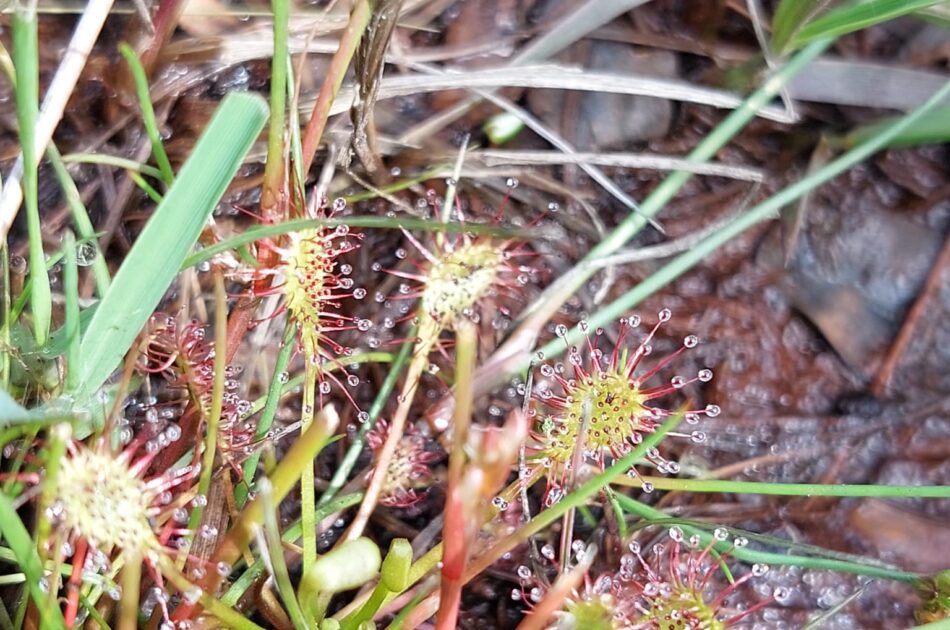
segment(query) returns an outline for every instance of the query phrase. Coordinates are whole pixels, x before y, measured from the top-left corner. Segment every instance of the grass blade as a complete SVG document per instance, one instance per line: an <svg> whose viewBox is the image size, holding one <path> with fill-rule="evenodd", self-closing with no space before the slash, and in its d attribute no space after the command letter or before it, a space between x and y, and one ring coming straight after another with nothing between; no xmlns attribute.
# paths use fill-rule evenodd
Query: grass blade
<svg viewBox="0 0 950 630"><path fill-rule="evenodd" d="M932 144L950 142L950 105L935 109L923 116L901 133L888 142L887 147L891 148L916 146L924 144ZM894 117L858 127L850 132L840 141L845 148L851 148L877 136L897 121L900 117Z"/></svg>
<svg viewBox="0 0 950 630"><path fill-rule="evenodd" d="M64 276L65 314L64 333L67 341L66 372L65 390L72 393L77 388L79 380L80 350L80 321L79 284L76 241L73 233L67 230L65 235L64 252L65 261Z"/></svg>
<svg viewBox="0 0 950 630"><path fill-rule="evenodd" d="M60 609L46 606L46 594L40 586L44 574L42 565L29 533L24 526L17 513L10 498L4 494L0 494L0 532L7 545L14 553L19 570L26 576L26 583L30 596L34 600L43 628L66 628Z"/></svg>
<svg viewBox="0 0 950 630"><path fill-rule="evenodd" d="M94 227L81 198L78 188L65 166L62 158L55 144L51 142L47 149L47 155L59 182L65 199L73 215L73 221L81 239L85 240L95 251L92 267L93 275L96 282L96 290L99 297L103 297L111 282L111 278L106 261L99 248Z"/></svg>
<svg viewBox="0 0 950 630"><path fill-rule="evenodd" d="M80 398L90 395L102 384L119 363L141 328L155 309L196 240L209 215L224 193L245 155L262 129L267 115L267 105L256 95L233 93L226 97L162 202L156 209L116 275L109 290L100 303L81 344L82 364Z"/></svg>
<svg viewBox="0 0 950 630"><path fill-rule="evenodd" d="M772 22L772 32L771 49L775 52L782 52L793 36L806 24L823 10L835 2L832 0L781 0L775 11Z"/></svg>
<svg viewBox="0 0 950 630"><path fill-rule="evenodd" d="M805 25L792 37L785 51L794 49L819 38L838 36L856 31L939 4L942 0L868 0L833 10Z"/></svg>
<svg viewBox="0 0 950 630"><path fill-rule="evenodd" d="M17 85L16 94L16 105L20 142L24 158L23 185L24 200L27 217L29 244L29 265L32 282L30 298L31 302L33 332L38 346L46 346L51 320L51 293L42 240L42 231L38 205L38 174L34 136L38 112L39 77L38 72L38 34L35 2L18 8L13 20L13 52Z"/></svg>
<svg viewBox="0 0 950 630"><path fill-rule="evenodd" d="M161 137L151 100L148 82L144 68L133 50L128 44L122 43L118 48L128 64L135 84L137 95L143 115L143 122L152 147L153 153L161 173L161 178L169 187L174 180L174 174L169 160L163 146Z"/></svg>
<svg viewBox="0 0 950 630"><path fill-rule="evenodd" d="M589 325L593 327L603 326L617 318L709 256L720 247L751 227L774 216L785 206L871 156L913 125L950 95L950 83L948 83L919 108L882 131L875 137L849 151L820 170L791 185L737 217L687 251L675 258L613 302L599 309L590 320ZM557 339L539 350L548 356L556 356L568 344L577 343L585 334L576 327L568 333L565 340Z"/></svg>

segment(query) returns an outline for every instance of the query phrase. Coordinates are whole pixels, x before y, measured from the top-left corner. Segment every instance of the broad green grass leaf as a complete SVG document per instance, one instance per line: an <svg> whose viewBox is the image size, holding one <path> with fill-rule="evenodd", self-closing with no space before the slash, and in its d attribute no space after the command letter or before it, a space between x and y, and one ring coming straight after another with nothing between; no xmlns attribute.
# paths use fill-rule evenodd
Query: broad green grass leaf
<svg viewBox="0 0 950 630"><path fill-rule="evenodd" d="M27 588L36 605L41 621L41 628L66 628L60 609L46 605L47 596L40 586L44 572L41 562L29 533L22 523L10 498L0 492L0 532L6 545L12 550L16 558L18 568L25 575Z"/></svg>
<svg viewBox="0 0 950 630"><path fill-rule="evenodd" d="M28 411L16 402L12 396L0 387L0 428L13 424L30 421L31 417Z"/></svg>
<svg viewBox="0 0 950 630"><path fill-rule="evenodd" d="M94 392L119 364L137 335L159 303L197 239L209 215L221 198L247 152L261 131L267 116L267 104L258 96L245 93L232 93L225 98L161 203L157 207L120 268L97 310L81 342L81 378L77 397L81 400Z"/></svg>
<svg viewBox="0 0 950 630"><path fill-rule="evenodd" d="M784 48L786 52L819 38L838 36L856 31L939 4L946 0L865 0L835 9L803 26L791 38Z"/></svg>

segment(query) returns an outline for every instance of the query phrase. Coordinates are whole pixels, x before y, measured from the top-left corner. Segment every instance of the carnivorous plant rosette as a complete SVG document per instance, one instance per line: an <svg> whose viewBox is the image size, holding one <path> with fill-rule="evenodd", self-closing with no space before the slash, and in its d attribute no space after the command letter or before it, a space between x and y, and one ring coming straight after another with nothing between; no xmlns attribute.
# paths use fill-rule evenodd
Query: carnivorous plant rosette
<svg viewBox="0 0 950 630"><path fill-rule="evenodd" d="M659 327L672 317L668 308L659 312L657 323L632 350L625 343L632 330L641 325L638 315L620 321L618 340L608 353L597 347L596 342L605 332L600 329L596 331L594 341L587 337L586 353L576 346L570 346L568 354L568 368L563 363L543 364L540 369L542 378L535 391L537 402L534 412L538 418L534 434L533 461L547 469L547 504L555 503L561 497L568 473L589 457L603 469L606 457L620 458L642 441L643 435L654 432L664 418L676 413L654 403L693 382L708 382L714 376L710 369L702 369L693 377L674 376L667 384L651 385L647 383L684 352L698 345L699 339L694 335L685 336L680 347L641 372L637 373L644 359L652 354L652 344ZM647 458L663 472L676 473L678 465L663 458L655 448L647 452ZM718 406L711 404L702 408L687 411L685 416L688 423L696 423L700 415L715 417L721 412ZM701 442L705 436L699 430L688 434L693 441ZM558 335L566 335L566 328L558 327ZM564 374L569 369L573 375Z"/></svg>
<svg viewBox="0 0 950 630"><path fill-rule="evenodd" d="M198 467L188 465L159 472L150 472L150 466L163 445L178 439L182 434L176 425L170 425L161 432L134 438L117 454L100 438L91 448L79 442L69 442L50 491L52 500L45 514L53 527L51 541L62 541L59 545L49 545L50 553L71 561L73 568L69 579L65 619L70 626L75 621L78 611L80 588L92 575L107 571L113 562L120 559L125 563L145 562L162 594L158 601L167 620L160 561L162 555L177 553L173 545L189 532L185 527L188 517L187 503L193 499L183 492L198 473Z"/></svg>
<svg viewBox="0 0 950 630"><path fill-rule="evenodd" d="M768 566L756 564L749 568L731 567L729 572L740 576L727 578L723 567L728 558L728 551L713 553L714 546L728 540L728 531L717 529L711 540L704 546L696 535L688 540L679 527L669 529L669 540L654 544L643 553L638 542L631 542L626 553L619 558L619 570L602 571L594 577L588 571L595 558L587 557L593 548L575 540L572 552L575 563L568 563L569 573L583 571L577 585L568 592L557 592L568 573L561 573L552 586L548 570L557 565L554 547L546 544L541 550L540 576L524 564L517 568L519 587L512 591L512 598L527 605L529 615L542 614L553 616L555 623L550 626L559 630L727 630L770 604L781 594L777 588L773 596L750 604L740 594L744 584L768 572ZM733 546L740 547L746 544L745 538L736 538Z"/></svg>

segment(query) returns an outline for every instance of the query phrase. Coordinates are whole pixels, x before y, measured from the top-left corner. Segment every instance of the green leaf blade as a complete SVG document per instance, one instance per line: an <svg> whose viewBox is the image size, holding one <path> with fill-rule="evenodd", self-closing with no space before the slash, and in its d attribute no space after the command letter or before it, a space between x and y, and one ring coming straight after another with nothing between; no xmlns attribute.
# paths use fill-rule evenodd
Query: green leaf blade
<svg viewBox="0 0 950 630"><path fill-rule="evenodd" d="M946 0L867 0L833 10L803 26L791 38L787 46L788 49L794 49L819 38L835 37L860 30L937 5Z"/></svg>

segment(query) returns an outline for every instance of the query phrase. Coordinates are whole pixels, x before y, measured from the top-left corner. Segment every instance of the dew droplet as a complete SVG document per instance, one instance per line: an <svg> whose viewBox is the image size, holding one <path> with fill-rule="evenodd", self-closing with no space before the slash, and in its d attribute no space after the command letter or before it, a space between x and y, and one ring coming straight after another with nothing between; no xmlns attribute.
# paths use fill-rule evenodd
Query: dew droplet
<svg viewBox="0 0 950 630"><path fill-rule="evenodd" d="M78 244L76 250L76 264L83 267L89 266L94 262L96 255L96 247L91 243L86 242Z"/></svg>

